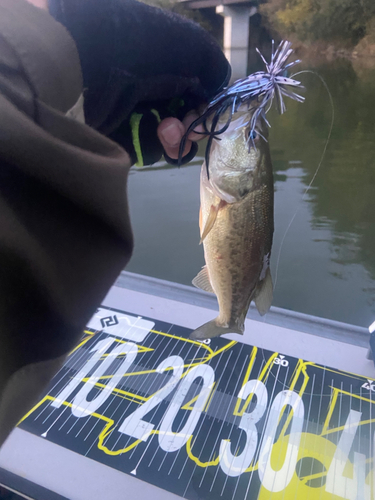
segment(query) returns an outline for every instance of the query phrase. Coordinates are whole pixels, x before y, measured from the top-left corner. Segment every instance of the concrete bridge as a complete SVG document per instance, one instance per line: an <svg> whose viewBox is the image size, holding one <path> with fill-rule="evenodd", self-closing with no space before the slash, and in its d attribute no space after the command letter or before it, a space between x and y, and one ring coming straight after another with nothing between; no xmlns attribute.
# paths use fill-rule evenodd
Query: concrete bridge
<svg viewBox="0 0 375 500"><path fill-rule="evenodd" d="M217 14L224 16L224 29L223 44L224 52L232 67L232 81L244 77L247 73L247 68L249 44L249 18L258 12L258 0L180 0L188 9L198 9L215 8Z"/></svg>

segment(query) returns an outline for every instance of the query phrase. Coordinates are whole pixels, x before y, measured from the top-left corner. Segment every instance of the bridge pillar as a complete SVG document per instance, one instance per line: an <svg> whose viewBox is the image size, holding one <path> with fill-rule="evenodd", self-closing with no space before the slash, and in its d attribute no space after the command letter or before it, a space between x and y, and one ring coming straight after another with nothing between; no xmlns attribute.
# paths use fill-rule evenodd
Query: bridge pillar
<svg viewBox="0 0 375 500"><path fill-rule="evenodd" d="M224 52L232 67L232 82L247 75L248 50L249 36L249 18L258 12L256 7L238 5L236 6L221 5L216 7L216 13L224 16Z"/></svg>

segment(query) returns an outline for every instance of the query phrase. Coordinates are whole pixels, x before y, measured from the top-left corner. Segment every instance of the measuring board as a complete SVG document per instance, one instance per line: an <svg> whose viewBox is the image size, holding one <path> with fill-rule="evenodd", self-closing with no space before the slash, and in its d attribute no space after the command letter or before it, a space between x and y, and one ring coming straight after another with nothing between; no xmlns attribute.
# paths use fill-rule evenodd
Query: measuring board
<svg viewBox="0 0 375 500"><path fill-rule="evenodd" d="M187 499L262 500L328 499L375 500L373 471L375 382L366 378L334 369L223 338L201 342L188 339L191 329L101 306L91 320L81 342L51 383L47 393L20 423L20 428L63 447Z"/></svg>

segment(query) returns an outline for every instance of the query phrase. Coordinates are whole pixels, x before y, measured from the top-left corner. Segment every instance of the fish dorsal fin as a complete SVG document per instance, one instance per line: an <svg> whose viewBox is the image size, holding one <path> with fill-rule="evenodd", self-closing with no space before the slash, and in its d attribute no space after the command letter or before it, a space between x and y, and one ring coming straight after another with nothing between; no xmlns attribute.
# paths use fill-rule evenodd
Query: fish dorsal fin
<svg viewBox="0 0 375 500"><path fill-rule="evenodd" d="M254 300L259 314L263 316L269 309L271 305L273 298L273 286L271 274L269 267L266 272L265 278L258 284Z"/></svg>
<svg viewBox="0 0 375 500"><path fill-rule="evenodd" d="M224 207L227 203L223 200L219 200L221 201L216 205L211 205L209 214L208 215L205 225L201 234L201 238L200 243L202 243L213 227L217 218L218 213L220 209Z"/></svg>
<svg viewBox="0 0 375 500"><path fill-rule="evenodd" d="M197 276L193 279L192 284L196 287L208 292L213 293L215 293L211 285L208 273L207 266L204 266Z"/></svg>

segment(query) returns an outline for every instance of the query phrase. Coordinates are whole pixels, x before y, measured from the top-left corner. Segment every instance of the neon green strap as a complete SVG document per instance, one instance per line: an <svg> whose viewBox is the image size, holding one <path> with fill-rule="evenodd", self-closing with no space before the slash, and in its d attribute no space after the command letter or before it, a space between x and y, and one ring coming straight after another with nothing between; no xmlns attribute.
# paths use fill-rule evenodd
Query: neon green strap
<svg viewBox="0 0 375 500"><path fill-rule="evenodd" d="M158 111L155 109L151 109L152 114L154 114L154 115L157 119L158 123L162 122L161 121L160 115Z"/></svg>
<svg viewBox="0 0 375 500"><path fill-rule="evenodd" d="M140 122L144 114L140 114L133 112L130 118L130 124L132 136L132 140L136 155L137 159L135 166L140 167L144 165L142 151L141 147L139 134Z"/></svg>

